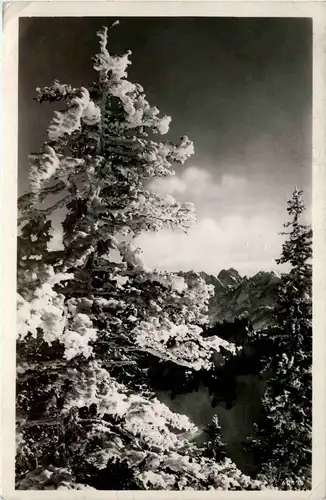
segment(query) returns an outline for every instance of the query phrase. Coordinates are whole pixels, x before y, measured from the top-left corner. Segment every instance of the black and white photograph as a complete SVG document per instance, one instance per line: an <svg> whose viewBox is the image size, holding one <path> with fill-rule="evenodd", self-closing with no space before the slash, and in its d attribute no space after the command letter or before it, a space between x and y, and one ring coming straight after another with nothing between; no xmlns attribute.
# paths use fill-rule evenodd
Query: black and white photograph
<svg viewBox="0 0 326 500"><path fill-rule="evenodd" d="M15 490L83 490L90 496L98 491L155 490L181 492L202 491L312 491L313 228L312 223L313 195L313 21L311 17L163 16L111 16L20 16L18 37L17 238L16 284L17 292L15 431Z"/></svg>

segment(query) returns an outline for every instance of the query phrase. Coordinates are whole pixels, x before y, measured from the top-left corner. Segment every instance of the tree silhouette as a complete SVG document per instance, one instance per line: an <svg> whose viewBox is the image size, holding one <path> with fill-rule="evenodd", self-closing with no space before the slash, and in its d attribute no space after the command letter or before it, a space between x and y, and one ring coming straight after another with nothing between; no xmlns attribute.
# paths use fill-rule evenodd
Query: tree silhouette
<svg viewBox="0 0 326 500"><path fill-rule="evenodd" d="M255 452L256 460L260 467L260 478L266 479L269 483L280 489L310 489L311 483L312 379L311 381L312 361L312 233L311 227L300 222L302 214L305 209L302 197L302 191L295 189L287 210L292 219L284 225L286 238L282 248L282 253L277 262L281 264L290 264L290 271L282 276L279 287L275 316L277 324L277 333L274 337L273 356L265 365L264 371L269 373L267 386L263 401L263 410L256 428L255 435L250 437L250 446Z"/></svg>

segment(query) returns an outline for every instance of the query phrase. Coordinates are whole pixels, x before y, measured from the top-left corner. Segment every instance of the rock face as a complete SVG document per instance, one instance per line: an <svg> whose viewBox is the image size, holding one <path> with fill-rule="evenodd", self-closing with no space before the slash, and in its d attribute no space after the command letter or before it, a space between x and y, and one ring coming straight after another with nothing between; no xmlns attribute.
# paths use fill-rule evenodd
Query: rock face
<svg viewBox="0 0 326 500"><path fill-rule="evenodd" d="M200 275L206 282L214 286L215 293L209 304L209 319L211 325L225 322L232 323L235 319L248 318L255 330L262 330L273 326L273 309L275 304L277 293L277 289L280 279L274 272L259 272L255 275L251 277L241 276L236 270L232 268L228 270L223 270L216 276L211 275L201 272Z"/></svg>

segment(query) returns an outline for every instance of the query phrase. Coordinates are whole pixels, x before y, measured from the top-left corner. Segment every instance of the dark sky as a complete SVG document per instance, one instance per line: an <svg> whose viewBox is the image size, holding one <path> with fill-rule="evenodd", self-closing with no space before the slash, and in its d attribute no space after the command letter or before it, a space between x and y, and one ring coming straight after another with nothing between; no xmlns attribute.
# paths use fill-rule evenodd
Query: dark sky
<svg viewBox="0 0 326 500"><path fill-rule="evenodd" d="M110 36L108 49L112 53L120 53L130 49L132 62L128 72L129 79L142 85L151 104L157 106L163 114L172 115L172 122L167 139L174 140L187 134L195 143L195 156L188 161L188 166L203 169L218 187L225 176L235 179L245 179L247 186L247 198L238 202L231 193L208 205L196 195L197 208L201 217L213 216L215 212L250 210L257 212L267 204L269 212L277 211L284 220L285 206L295 184L304 189L306 201L310 205L312 140L311 135L312 93L312 19L288 18L120 18L120 25L109 31ZM77 86L90 84L95 79L90 58L98 51L97 30L103 25L109 25L117 18L20 18L19 74L19 159L20 191L26 191L27 153L39 150L52 114L52 107L34 102L35 88L49 84L55 79Z"/></svg>

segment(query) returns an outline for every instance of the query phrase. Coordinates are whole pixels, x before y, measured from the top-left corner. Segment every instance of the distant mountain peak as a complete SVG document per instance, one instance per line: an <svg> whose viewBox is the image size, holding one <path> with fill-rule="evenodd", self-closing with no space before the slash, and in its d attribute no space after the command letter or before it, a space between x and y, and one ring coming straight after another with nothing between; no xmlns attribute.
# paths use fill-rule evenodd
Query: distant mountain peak
<svg viewBox="0 0 326 500"><path fill-rule="evenodd" d="M232 276L241 278L240 274L239 273L236 269L232 268L228 268L230 269L224 269L219 272L219 275L223 275L225 274L232 275Z"/></svg>
<svg viewBox="0 0 326 500"><path fill-rule="evenodd" d="M216 277L205 273L200 273L201 277L209 284L213 285L215 289L215 293L209 304L209 321L211 325L224 322L224 321L232 323L236 318L248 318L251 322L256 330L264 329L273 325L274 320L273 315L273 311L277 295L277 288L280 278L275 272L261 271L250 277L240 275L238 271L233 268L221 270Z"/></svg>
<svg viewBox="0 0 326 500"><path fill-rule="evenodd" d="M252 282L257 283L268 283L272 282L275 283L279 281L280 277L273 271L270 272L266 271L260 271L257 273L251 278Z"/></svg>
<svg viewBox="0 0 326 500"><path fill-rule="evenodd" d="M240 284L242 280L242 278L238 271L233 268L232 268L225 270L226 269L221 270L217 276L217 279L225 286L234 286Z"/></svg>
<svg viewBox="0 0 326 500"><path fill-rule="evenodd" d="M187 281L191 280L193 276L198 275L209 285L213 285L215 292L208 305L208 309L209 325L226 322L231 323L237 319L248 318L255 330L261 330L267 328L272 327L274 323L274 317L273 312L277 297L277 289L280 281L280 277L276 272L260 271L253 276L241 276L235 268L223 269L216 275L212 275L203 271L198 273L192 271L184 272L180 271L179 274L184 277Z"/></svg>

